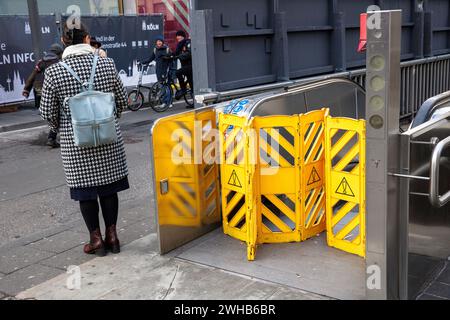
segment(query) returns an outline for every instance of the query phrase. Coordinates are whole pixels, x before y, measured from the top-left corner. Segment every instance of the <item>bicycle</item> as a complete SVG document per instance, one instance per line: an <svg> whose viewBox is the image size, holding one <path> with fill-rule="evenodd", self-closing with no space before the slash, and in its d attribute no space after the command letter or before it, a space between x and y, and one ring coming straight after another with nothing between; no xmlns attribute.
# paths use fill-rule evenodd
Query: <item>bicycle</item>
<svg viewBox="0 0 450 320"><path fill-rule="evenodd" d="M131 91L128 95L128 108L132 111L137 111L143 107L144 101L144 94L141 92L142 88L149 89L149 98L150 106L154 111L158 112L162 112L166 111L169 107L168 105L160 105L152 103L152 86L147 86L142 84L143 75L144 71L144 68L148 68L146 70L147 73L150 64L142 65L139 61L138 63L139 79L136 88Z"/></svg>
<svg viewBox="0 0 450 320"><path fill-rule="evenodd" d="M177 92L180 90L179 85L174 82L174 75L177 70L175 67L171 66L168 71L162 82L156 82L152 87L149 100L153 103L162 105L163 106L172 106L174 98ZM194 95L192 89L188 88L186 92L182 97L183 97L188 107L194 107L195 102L194 99ZM185 81L187 80L185 76Z"/></svg>

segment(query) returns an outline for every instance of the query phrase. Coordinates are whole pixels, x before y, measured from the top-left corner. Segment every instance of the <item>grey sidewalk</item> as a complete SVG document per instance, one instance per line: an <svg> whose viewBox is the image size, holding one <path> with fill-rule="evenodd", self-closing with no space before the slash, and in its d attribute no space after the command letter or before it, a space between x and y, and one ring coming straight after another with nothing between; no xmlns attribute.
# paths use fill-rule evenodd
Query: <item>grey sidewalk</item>
<svg viewBox="0 0 450 320"><path fill-rule="evenodd" d="M90 239L76 203L69 199L60 157L59 150L50 150L44 146L47 129L45 125L41 128L5 132L0 139L2 150L0 162L1 171L0 178L0 211L2 215L0 226L0 299L6 296L11 297L22 291L66 272L67 266L81 264L96 257L83 254L83 243ZM148 143L151 124L157 118L185 110L184 105L179 104L169 112L158 114L150 109L144 109L137 112L128 112L121 120L122 130L126 146L129 169L130 189L120 195L120 211L118 225L120 240L124 245L155 231L154 218L152 207L152 191L150 187L151 172L150 172ZM39 117L36 110L23 110L12 114L0 114L0 125L11 124L32 120ZM18 115L28 115L22 119Z"/></svg>
<svg viewBox="0 0 450 320"><path fill-rule="evenodd" d="M70 290L68 286L73 274L61 274L48 281L17 294L16 299L59 300L162 300L166 299L183 300L236 300L328 300L332 298L307 291L291 286L281 284L275 281L268 281L226 269L215 267L185 259L179 253L184 250L189 250L189 244L181 251L162 256L157 253L157 234L152 233L123 247L121 254L97 258L79 265L80 288ZM445 300L450 292L450 267L448 263L440 267L440 271L418 300Z"/></svg>
<svg viewBox="0 0 450 320"><path fill-rule="evenodd" d="M88 233L82 219L70 224L59 226L50 230L17 241L0 248L0 296L13 297L20 292L43 282L65 272L70 265L78 265L91 260L96 257L84 254L82 249L85 242L89 240ZM118 232L121 242L125 245L154 231L154 223L141 214L143 210L151 210L147 199L139 201L125 201L122 205L123 209L118 224Z"/></svg>
<svg viewBox="0 0 450 320"><path fill-rule="evenodd" d="M154 299L158 300L171 299L199 300L204 299L241 299L262 300L279 299L283 300L328 299L321 296L280 285L255 279L219 269L192 263L172 257L157 254L157 243L156 234L151 234L124 247L122 253L118 255L109 255L103 258L97 258L87 263L80 265L81 277L81 286L79 290L70 290L66 287L69 274L63 274L17 295L17 299L32 299L47 300L56 299L69 300L73 299L90 300L98 299L102 300L115 299Z"/></svg>
<svg viewBox="0 0 450 320"><path fill-rule="evenodd" d="M46 125L45 121L42 120L37 109L29 108L21 108L16 112L4 113L0 113L0 133L3 132L28 128L44 125Z"/></svg>
<svg viewBox="0 0 450 320"><path fill-rule="evenodd" d="M31 128L41 126L46 126L46 122L41 119L38 109L34 108L34 104L29 104L20 105L17 111L15 112L0 113L0 133L5 132L16 130ZM146 103L143 108L148 108L148 104ZM181 102L176 104L181 105ZM127 112L128 110L124 111Z"/></svg>

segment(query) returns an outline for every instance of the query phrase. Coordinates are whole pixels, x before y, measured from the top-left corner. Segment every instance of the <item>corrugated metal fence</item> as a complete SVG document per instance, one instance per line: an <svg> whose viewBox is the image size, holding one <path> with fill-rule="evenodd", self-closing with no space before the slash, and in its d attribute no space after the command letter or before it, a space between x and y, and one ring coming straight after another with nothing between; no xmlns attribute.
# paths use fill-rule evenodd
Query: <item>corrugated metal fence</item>
<svg viewBox="0 0 450 320"><path fill-rule="evenodd" d="M450 82L449 78L450 70L450 55L445 55L436 57L404 62L401 67L401 115L403 118L413 116L427 99L431 97L450 90ZM349 74L349 78L364 87L365 85L365 70L359 70Z"/></svg>
<svg viewBox="0 0 450 320"><path fill-rule="evenodd" d="M403 117L413 115L423 102L434 95L450 90L447 75L449 71L449 56L442 56L450 53L450 1L444 0L306 0L299 1L284 0L193 0L191 28L195 54L193 58L196 93L215 92L225 92L242 89L246 87L273 85L280 82L300 83L313 77L318 80L322 77L339 76L349 77L364 85L364 71L355 69L365 67L365 54L356 52L359 38L359 15L367 10L369 6L376 5L384 10L402 9L402 43L401 47L402 69L401 104Z"/></svg>

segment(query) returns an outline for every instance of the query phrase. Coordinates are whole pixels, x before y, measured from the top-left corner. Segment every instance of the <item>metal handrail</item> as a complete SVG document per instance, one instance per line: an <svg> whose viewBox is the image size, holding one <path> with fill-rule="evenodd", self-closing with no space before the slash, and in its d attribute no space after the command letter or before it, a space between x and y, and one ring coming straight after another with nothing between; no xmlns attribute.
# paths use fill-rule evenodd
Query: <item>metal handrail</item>
<svg viewBox="0 0 450 320"><path fill-rule="evenodd" d="M217 103L235 98L251 95L266 91L293 87L310 82L335 78L347 78L347 79L364 75L366 71L365 67L360 69L311 77L300 79L268 84L220 92L206 92L198 94L196 98L198 102L208 104L213 103ZM401 62L401 66L402 68L429 63L450 59L450 54L442 55L406 61Z"/></svg>
<svg viewBox="0 0 450 320"><path fill-rule="evenodd" d="M442 152L444 149L450 146L450 137L447 138L438 143L435 148L433 152L431 160L430 173L430 185L429 198L430 202L434 207L441 208L450 201L450 190L443 195L439 195L439 176L440 160Z"/></svg>
<svg viewBox="0 0 450 320"><path fill-rule="evenodd" d="M266 102L278 99L281 97L285 97L299 94L299 93L308 91L309 90L325 86L335 82L344 82L355 85L355 87L361 90L365 90L355 83L347 79L339 78L329 78L329 79L307 83L302 86L291 88L287 91L265 97L258 101L254 105L249 112L249 118L253 117L257 109Z"/></svg>
<svg viewBox="0 0 450 320"><path fill-rule="evenodd" d="M413 128L429 120L432 115L436 109L443 105L443 104L450 103L450 91L445 92L430 98L423 103L419 109L418 113L411 124L410 128Z"/></svg>

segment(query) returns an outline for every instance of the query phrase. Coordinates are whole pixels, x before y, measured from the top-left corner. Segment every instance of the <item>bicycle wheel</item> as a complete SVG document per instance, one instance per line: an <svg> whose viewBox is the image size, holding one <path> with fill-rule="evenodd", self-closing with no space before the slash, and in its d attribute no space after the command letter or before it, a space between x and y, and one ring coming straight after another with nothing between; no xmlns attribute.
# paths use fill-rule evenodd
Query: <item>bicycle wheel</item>
<svg viewBox="0 0 450 320"><path fill-rule="evenodd" d="M160 99L162 91L162 83L158 82L157 82L153 84L149 92L149 101L150 105L152 108L156 105L160 103Z"/></svg>
<svg viewBox="0 0 450 320"><path fill-rule="evenodd" d="M193 93L192 90L189 89L184 96L184 99L188 106L189 107L193 108L195 105L195 98Z"/></svg>
<svg viewBox="0 0 450 320"><path fill-rule="evenodd" d="M164 83L156 82L152 87L150 91L149 96L150 105L153 110L157 112L162 112L166 111L169 107L171 103L172 97L172 91L169 85Z"/></svg>
<svg viewBox="0 0 450 320"><path fill-rule="evenodd" d="M128 96L128 108L133 111L138 111L143 105L144 101L144 97L142 93L136 89L135 89L129 93Z"/></svg>

